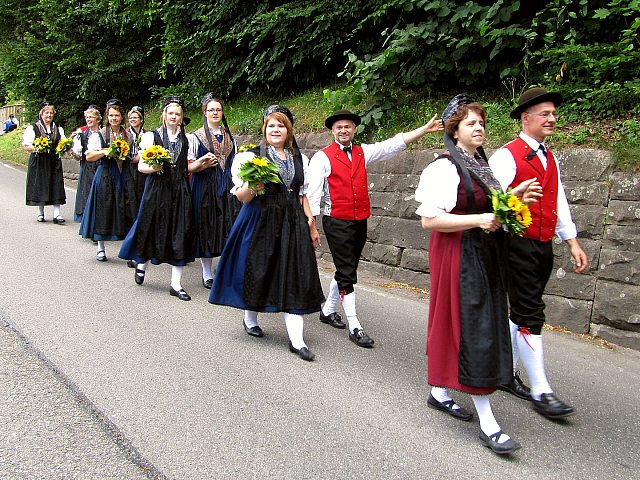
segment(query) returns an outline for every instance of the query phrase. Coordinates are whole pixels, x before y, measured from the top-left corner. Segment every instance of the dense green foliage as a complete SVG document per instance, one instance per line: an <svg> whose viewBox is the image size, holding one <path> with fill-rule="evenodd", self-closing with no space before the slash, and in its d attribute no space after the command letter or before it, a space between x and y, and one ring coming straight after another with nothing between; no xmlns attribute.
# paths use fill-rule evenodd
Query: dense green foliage
<svg viewBox="0 0 640 480"><path fill-rule="evenodd" d="M247 93L273 99L319 85L327 88L326 97L332 105L354 105L364 112L368 125L379 124L407 90L426 92L493 91L496 98L514 99L526 86L542 85L562 91L568 100L568 111L583 119L585 113L622 116L636 111L640 100L638 28L640 24L640 0L551 0L546 2L429 0L367 0L339 3L327 0L243 2L238 0L207 2L200 0L0 0L4 31L0 44L0 99L24 99L31 111L45 98L58 104L60 117L79 119L81 111L89 103L103 104L109 97L121 98L126 104L154 102L167 92L182 94L193 109L204 91L214 91L230 99Z"/></svg>

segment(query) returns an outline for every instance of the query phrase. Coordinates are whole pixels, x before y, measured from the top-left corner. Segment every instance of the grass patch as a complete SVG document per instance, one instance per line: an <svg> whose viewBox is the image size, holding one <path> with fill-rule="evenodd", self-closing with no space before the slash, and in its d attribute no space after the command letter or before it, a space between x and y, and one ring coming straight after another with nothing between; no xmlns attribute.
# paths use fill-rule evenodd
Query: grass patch
<svg viewBox="0 0 640 480"><path fill-rule="evenodd" d="M27 165L29 155L27 152L23 151L21 145L23 127L18 127L17 129L0 136L0 159L18 164Z"/></svg>

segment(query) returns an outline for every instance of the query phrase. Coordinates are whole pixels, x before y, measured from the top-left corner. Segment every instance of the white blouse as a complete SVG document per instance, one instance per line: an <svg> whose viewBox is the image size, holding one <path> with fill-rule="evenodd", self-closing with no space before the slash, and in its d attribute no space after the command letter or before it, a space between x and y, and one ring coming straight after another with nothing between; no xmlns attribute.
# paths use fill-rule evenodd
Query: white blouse
<svg viewBox="0 0 640 480"><path fill-rule="evenodd" d="M196 159L197 148L198 146L197 139L193 133L186 133L186 137L188 142L188 146L187 161L192 161ZM142 152L153 145L155 144L154 135L154 131L148 131L141 135L139 151ZM179 133L179 129L174 133L168 128L167 131L169 142L172 142L176 140Z"/></svg>
<svg viewBox="0 0 640 480"><path fill-rule="evenodd" d="M242 165L256 156L253 152L248 151L246 152L241 152L235 156L231 169L232 178L234 186L231 188L230 193L235 194L237 190L243 187L247 187L247 182L241 180L238 174ZM302 158L304 181L303 187L300 190L299 196L303 196L308 188L308 168L309 160L307 156L301 153Z"/></svg>
<svg viewBox="0 0 640 480"><path fill-rule="evenodd" d="M429 164L422 173L420 179L415 195L415 200L421 204L416 210L416 214L422 217L433 218L443 213L447 213L455 208L457 201L458 188L460 181L460 177L454 164L448 158L440 158Z"/></svg>
<svg viewBox="0 0 640 480"><path fill-rule="evenodd" d="M22 145L29 146L33 145L33 143L36 137L35 132L33 125L29 125L24 129L23 134ZM62 139L66 138L62 127L58 127L59 134ZM46 133L51 133L50 130Z"/></svg>

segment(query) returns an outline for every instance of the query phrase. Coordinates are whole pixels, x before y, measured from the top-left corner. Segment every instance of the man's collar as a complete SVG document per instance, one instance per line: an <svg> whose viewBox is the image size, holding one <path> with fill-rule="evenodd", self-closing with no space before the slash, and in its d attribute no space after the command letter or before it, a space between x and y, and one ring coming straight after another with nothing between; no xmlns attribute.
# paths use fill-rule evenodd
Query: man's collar
<svg viewBox="0 0 640 480"><path fill-rule="evenodd" d="M536 151L540 148L538 147L542 144L540 142L521 131L519 137L532 148L532 150ZM546 149L546 144L545 147Z"/></svg>

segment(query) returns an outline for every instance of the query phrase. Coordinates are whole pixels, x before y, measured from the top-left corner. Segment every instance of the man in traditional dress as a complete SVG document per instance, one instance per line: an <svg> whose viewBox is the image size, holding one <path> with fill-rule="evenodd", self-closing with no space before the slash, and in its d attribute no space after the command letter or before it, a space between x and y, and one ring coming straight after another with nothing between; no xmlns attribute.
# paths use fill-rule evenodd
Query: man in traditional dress
<svg viewBox="0 0 640 480"><path fill-rule="evenodd" d="M332 256L336 271L334 278L331 282L328 297L320 314L320 321L343 330L346 326L337 310L337 305L340 300L349 325L349 339L360 347L373 348L374 340L366 334L357 317L354 286L357 282L357 269L361 253L365 244L367 232L367 220L370 215L370 203L368 191L367 168L372 163L390 158L427 133L442 130L442 124L435 115L428 123L410 132L400 133L389 139L375 144L356 145L352 143L361 119L358 115L346 110L339 110L325 120L325 126L333 133L335 140L332 144L316 153L310 161L307 194L313 216L308 222L315 222L315 216L320 215L320 202L324 198L323 228Z"/></svg>
<svg viewBox="0 0 640 480"><path fill-rule="evenodd" d="M558 161L545 143L545 139L553 134L558 116L556 108L562 103L562 95L539 88L532 88L523 93L516 108L510 114L511 118L521 120L522 130L519 137L503 146L488 161L503 190L518 184L525 179L536 177L543 189L543 195L539 202L529 206L533 223L527 229L523 237L511 236L506 243L508 255L508 291L510 307L510 322L513 354L514 376L511 382L500 388L522 398L531 400L536 411L549 418L559 418L572 415L576 410L558 399L550 386L545 373L541 332L545 319L543 293L553 267L552 239L556 234L567 243L575 263L575 272L581 273L588 267L588 259L577 239L577 231L570 212L564 188L561 181ZM516 365L520 357L531 383L530 389L523 384L516 370Z"/></svg>

